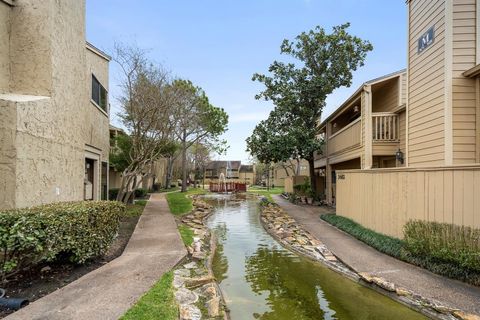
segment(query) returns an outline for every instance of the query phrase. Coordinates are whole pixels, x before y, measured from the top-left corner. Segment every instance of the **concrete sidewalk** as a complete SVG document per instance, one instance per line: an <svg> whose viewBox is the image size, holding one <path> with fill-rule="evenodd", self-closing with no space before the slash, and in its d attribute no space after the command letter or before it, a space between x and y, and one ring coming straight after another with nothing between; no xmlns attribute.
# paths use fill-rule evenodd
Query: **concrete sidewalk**
<svg viewBox="0 0 480 320"><path fill-rule="evenodd" d="M167 271L177 264L186 254L186 250L178 232L176 223L170 212L164 194L154 194L150 198L126 248L120 257L84 276L64 287L34 302L28 306L5 318L9 320L32 319L57 319L61 320L74 319L118 319Z"/></svg>
<svg viewBox="0 0 480 320"><path fill-rule="evenodd" d="M376 275L427 298L436 300L443 305L452 308L458 308L466 312L480 315L480 288L434 274L423 269L395 259L376 250L325 222L318 217L322 214L329 213L328 209L318 207L295 205L279 196L274 196L275 202L279 205L291 216L309 232L320 240L341 260L357 272L366 272Z"/></svg>

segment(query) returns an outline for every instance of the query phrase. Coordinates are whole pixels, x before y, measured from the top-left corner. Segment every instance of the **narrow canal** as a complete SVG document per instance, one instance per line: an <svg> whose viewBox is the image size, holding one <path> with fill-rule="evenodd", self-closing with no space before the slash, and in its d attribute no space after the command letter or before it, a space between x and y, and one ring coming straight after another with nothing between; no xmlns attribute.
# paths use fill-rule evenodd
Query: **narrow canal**
<svg viewBox="0 0 480 320"><path fill-rule="evenodd" d="M246 196L212 195L206 197L206 201L215 206L215 211L208 221L208 225L215 233L219 242L213 265L215 275L225 296L232 320L253 319L271 320L348 319L426 319L422 315L372 290L357 284L330 270L320 264L299 256L284 248L263 229L259 217L260 211L257 199Z"/></svg>

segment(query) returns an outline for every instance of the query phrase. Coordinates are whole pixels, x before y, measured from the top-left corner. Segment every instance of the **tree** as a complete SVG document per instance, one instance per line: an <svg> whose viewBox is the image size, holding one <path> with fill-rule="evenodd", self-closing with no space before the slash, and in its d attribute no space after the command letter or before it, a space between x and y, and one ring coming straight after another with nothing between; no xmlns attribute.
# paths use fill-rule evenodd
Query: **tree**
<svg viewBox="0 0 480 320"><path fill-rule="evenodd" d="M116 43L115 48L114 59L120 67L122 77L121 88L122 92L119 100L122 110L119 116L128 133L128 137L122 144L123 149L117 158L112 159L123 169L120 189L117 197L118 201L128 202L133 199L134 191L139 185L148 165L162 156L171 146L171 139L172 127L170 119L174 98L174 93L168 80L167 73L161 68L152 64L147 60L143 51L133 46L129 47Z"/></svg>
<svg viewBox="0 0 480 320"><path fill-rule="evenodd" d="M221 108L216 107L210 104L209 100L205 93L201 88L194 86L192 82L187 80L174 80L173 87L177 98L175 106L175 112L173 116L175 125L175 134L179 142L182 156L182 192L186 192L187 188L187 151L191 146L200 141L211 143L218 142L219 136L226 131L228 122L228 114Z"/></svg>
<svg viewBox="0 0 480 320"><path fill-rule="evenodd" d="M312 190L316 191L314 172L314 153L320 151L321 143L316 137L318 133L317 128L328 95L338 88L344 86L350 86L352 81L352 72L363 66L367 53L373 49L371 43L351 35L346 31L351 24L347 23L342 25L334 27L332 33L328 34L324 29L318 26L314 29L297 36L294 41L284 40L281 46L281 53L288 55L296 61L298 65L292 62L287 63L275 61L269 67L270 76L255 73L252 80L262 82L266 89L257 95L255 99L265 99L273 102L275 107L268 119L258 124L248 142L248 149L262 161L271 161L276 162L299 158L306 159L309 164ZM265 147L260 145L266 143Z"/></svg>

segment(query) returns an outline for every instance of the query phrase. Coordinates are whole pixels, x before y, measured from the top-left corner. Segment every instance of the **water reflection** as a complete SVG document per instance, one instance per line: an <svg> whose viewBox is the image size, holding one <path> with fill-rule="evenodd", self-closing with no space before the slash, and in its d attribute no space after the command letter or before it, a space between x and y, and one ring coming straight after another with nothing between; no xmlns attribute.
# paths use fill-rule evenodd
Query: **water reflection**
<svg viewBox="0 0 480 320"><path fill-rule="evenodd" d="M219 240L218 249L214 258L214 272L226 297L227 303L233 320L248 319L274 320L347 319L425 319L421 315L371 290L361 286L327 269L321 265L298 256L283 248L265 232L259 221L258 202L254 199L237 198L225 195L207 198L216 207L215 214L209 219L208 224L215 232Z"/></svg>

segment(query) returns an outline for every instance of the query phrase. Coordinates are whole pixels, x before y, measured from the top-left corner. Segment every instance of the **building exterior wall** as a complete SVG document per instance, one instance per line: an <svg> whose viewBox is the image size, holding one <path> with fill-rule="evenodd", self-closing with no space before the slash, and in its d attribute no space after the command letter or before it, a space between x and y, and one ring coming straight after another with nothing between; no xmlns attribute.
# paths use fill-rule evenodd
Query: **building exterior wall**
<svg viewBox="0 0 480 320"><path fill-rule="evenodd" d="M374 90L372 98L372 112L393 112L399 105L399 89L400 91L399 84L400 79L397 77L385 83L381 88Z"/></svg>
<svg viewBox="0 0 480 320"><path fill-rule="evenodd" d="M476 163L476 120L475 116L476 112L476 80L466 78L461 74L467 70L474 67L477 63L476 58L476 0L465 0L459 1L453 1L453 29L452 86L452 101L453 161L454 164Z"/></svg>
<svg viewBox="0 0 480 320"><path fill-rule="evenodd" d="M402 229L406 222L413 219L442 222L480 228L480 167L455 167L433 168L373 170L361 170L339 171L338 175L343 175L344 179L337 179L337 214L350 218L366 227L385 234L399 238L403 237Z"/></svg>
<svg viewBox="0 0 480 320"><path fill-rule="evenodd" d="M292 164L295 168L296 164L296 161L291 161L285 165L285 169L281 164L275 164L272 170L270 180L271 178L271 184L277 187L285 187L285 179L292 176L296 176L296 171L292 168ZM302 159L300 162L300 167L299 176L310 176L309 168L309 164L307 160Z"/></svg>
<svg viewBox="0 0 480 320"><path fill-rule="evenodd" d="M2 44L0 47L0 93L4 93L9 91L10 79L10 65L9 61L10 51L10 43L9 39L10 33L10 17L11 9L9 5L4 2L0 1L0 43Z"/></svg>
<svg viewBox="0 0 480 320"><path fill-rule="evenodd" d="M480 152L480 82L477 71L480 63L479 4L474 0L442 0L432 1L408 0L409 34L407 97L406 111L399 113L400 133L399 149L406 150L408 162L406 168L375 170L359 170L341 171L342 179L337 180L337 212L379 232L402 238L402 228L407 221L414 219L442 222L480 228ZM434 27L434 41L422 51L418 50L419 40L430 27ZM403 132L403 123L407 124Z"/></svg>
<svg viewBox="0 0 480 320"><path fill-rule="evenodd" d="M408 128L408 162L410 166L418 166L445 165L445 107L446 103L445 62L448 53L445 43L445 0L431 1L413 0L408 3L409 30L408 51L408 71L409 75L408 88L408 118L407 122ZM418 52L418 40L431 26L434 26L435 39L434 43L421 52Z"/></svg>
<svg viewBox="0 0 480 320"><path fill-rule="evenodd" d="M8 196L0 204L0 209L31 206L51 202L80 200L84 198L85 159L87 151L98 153L100 161L108 161L108 117L99 118L90 106L91 82L87 80L87 52L85 38L85 1L22 0L15 3L10 9L9 37L10 51L7 62L11 71L8 91L0 95L0 113L9 115L1 118L0 137L2 149L0 155L0 172L9 171L9 175L0 175L0 188L4 188ZM6 61L5 55L1 54L0 61ZM99 178L101 165L96 166ZM99 183L96 198L100 198ZM0 8L4 9L4 4L0 3ZM12 119L11 125L6 123Z"/></svg>

